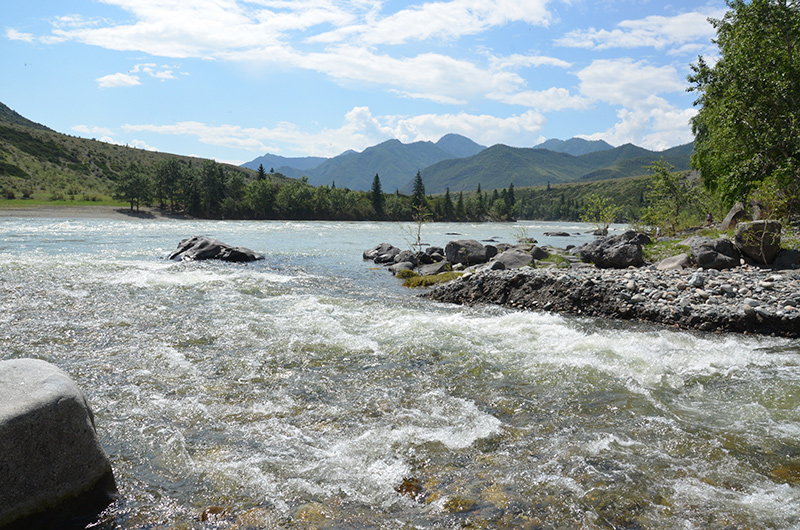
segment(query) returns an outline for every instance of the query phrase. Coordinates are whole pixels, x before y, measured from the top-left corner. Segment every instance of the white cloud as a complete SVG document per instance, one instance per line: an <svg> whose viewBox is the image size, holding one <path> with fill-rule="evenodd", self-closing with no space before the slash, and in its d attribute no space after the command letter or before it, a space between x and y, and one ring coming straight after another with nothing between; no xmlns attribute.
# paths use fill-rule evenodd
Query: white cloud
<svg viewBox="0 0 800 530"><path fill-rule="evenodd" d="M709 10L705 9L672 16L650 16L637 20L624 20L611 30L591 28L587 30L574 30L555 42L563 46L596 49L650 47L661 49L672 47L687 52L693 49L690 45L708 47L715 34L715 30L708 21L708 17L721 18L725 11L724 9Z"/></svg>
<svg viewBox="0 0 800 530"><path fill-rule="evenodd" d="M580 80L579 89L583 96L592 100L605 102L614 105L629 105L633 102L645 99L655 94L683 92L687 85L681 78L676 69L671 66L653 66L644 61L635 61L630 58L607 60L597 60L576 74Z"/></svg>
<svg viewBox="0 0 800 530"><path fill-rule="evenodd" d="M285 1L199 0L188 2L180 0L104 0L131 13L133 22L116 24L105 20L87 20L81 17L62 17L54 23L53 36L113 50L141 52L157 57L200 58L253 63L261 65L275 64L321 72L340 83L359 82L374 83L404 95L449 104L461 103L489 92L517 92L524 86L524 80L511 70L524 66L553 66L565 68L570 64L555 58L516 55L506 58L491 58L488 66L438 53L427 52L409 56L395 55L396 49L376 51L373 46L433 38L453 39L463 35L472 35L515 21L546 26L552 17L546 6L550 0L452 0L448 2L425 2L385 16L381 10L383 3L375 1L341 3L330 0ZM163 80L175 77L171 68L161 68L152 72L140 70ZM332 26L343 34L335 39L314 39ZM123 79L103 78L108 86ZM325 40L335 44L319 46ZM300 41L294 32L302 32Z"/></svg>
<svg viewBox="0 0 800 530"><path fill-rule="evenodd" d="M529 107L541 112L547 112L568 109L583 109L589 106L591 100L585 96L571 95L569 90L562 88L553 87L549 89L541 91L526 91L510 94L496 93L486 95L491 99L495 99L504 103Z"/></svg>
<svg viewBox="0 0 800 530"><path fill-rule="evenodd" d="M361 150L391 138L397 138L405 142L436 140L448 133L459 133L485 144L506 143L514 144L521 138L527 138L526 145L535 143L545 122L544 117L532 111L504 118L489 115L455 114L430 114L410 117L400 116L373 116L368 107L355 107L345 115L341 126L334 129L325 128L315 132L303 132L295 124L284 122L270 128L248 128L232 125L209 125L198 122L183 122L172 125L126 125L122 128L127 132L147 132L183 136L196 136L201 143L223 147L242 149L261 154L268 152L279 154L287 151L298 154L322 156L335 156L349 149ZM289 147L282 149L276 145L283 145Z"/></svg>
<svg viewBox="0 0 800 530"><path fill-rule="evenodd" d="M94 126L90 127L86 125L80 124L72 127L71 129L79 133L90 135L102 135L105 137L109 137L114 134L112 130L107 128Z"/></svg>
<svg viewBox="0 0 800 530"><path fill-rule="evenodd" d="M620 107L617 112L618 122L606 131L584 136L588 139L603 139L614 145L631 143L652 149L662 149L691 141L692 137L689 120L696 112L693 108L683 109L674 106L658 94L685 92L686 84L672 66L653 66L644 61L635 61L629 58L614 60L597 60L577 74L580 80L579 88L582 95L592 101L608 103Z"/></svg>
<svg viewBox="0 0 800 530"><path fill-rule="evenodd" d="M129 87L139 85L141 84L139 80L138 76L125 73L116 73L100 77L96 79L99 88L106 88Z"/></svg>
<svg viewBox="0 0 800 530"><path fill-rule="evenodd" d="M21 32L12 28L6 28L6 37L10 40L14 40L27 42L31 43L35 40L35 36L33 34Z"/></svg>

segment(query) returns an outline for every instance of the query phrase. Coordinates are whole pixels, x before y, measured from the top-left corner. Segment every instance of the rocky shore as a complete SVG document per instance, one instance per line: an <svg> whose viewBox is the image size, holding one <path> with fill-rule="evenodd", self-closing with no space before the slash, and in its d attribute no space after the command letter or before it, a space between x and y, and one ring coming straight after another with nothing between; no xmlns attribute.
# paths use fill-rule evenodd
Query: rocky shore
<svg viewBox="0 0 800 530"><path fill-rule="evenodd" d="M365 252L363 257L386 265L395 275L439 275L449 281L455 271L463 273L461 277L435 287L423 296L432 300L461 304L494 304L519 309L561 312L579 315L655 323L682 329L759 334L800 338L800 250L780 248L780 223L768 220L738 224L734 240L722 235L715 239L694 235L673 241L676 247L686 251L654 263L645 262L643 248L654 244L647 235L630 230L618 235L601 237L583 245L566 249L540 248L531 242L516 245L502 244L485 246L474 240L451 240L444 249L430 248L416 254L383 244ZM449 276L439 274L448 270Z"/></svg>
<svg viewBox="0 0 800 530"><path fill-rule="evenodd" d="M500 271L483 271L465 275L449 283L438 286L421 296L437 301L460 304L495 304L518 309L551 311L571 314L657 323L681 329L762 334L795 338L800 337L800 271L766 271L756 268L742 267L720 271L713 269L675 270L664 271L652 268L623 270L587 268L565 269L515 269Z"/></svg>

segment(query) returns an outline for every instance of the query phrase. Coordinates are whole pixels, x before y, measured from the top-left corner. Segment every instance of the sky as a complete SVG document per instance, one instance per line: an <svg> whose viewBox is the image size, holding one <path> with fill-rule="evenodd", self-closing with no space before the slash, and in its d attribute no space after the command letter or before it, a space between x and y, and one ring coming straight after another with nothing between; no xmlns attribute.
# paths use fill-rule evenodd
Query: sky
<svg viewBox="0 0 800 530"><path fill-rule="evenodd" d="M713 61L718 53L710 18L721 18L727 9L723 0L705 2L638 0L455 0L405 2L388 0L8 0L0 4L0 101L24 116L62 133L141 148L240 164L265 154L332 157L350 149L359 151L394 137L405 143L436 140L449 133L461 134L487 147L498 143L529 148L547 139L578 137L661 150L693 141L689 120L696 112L686 78L699 55Z"/></svg>

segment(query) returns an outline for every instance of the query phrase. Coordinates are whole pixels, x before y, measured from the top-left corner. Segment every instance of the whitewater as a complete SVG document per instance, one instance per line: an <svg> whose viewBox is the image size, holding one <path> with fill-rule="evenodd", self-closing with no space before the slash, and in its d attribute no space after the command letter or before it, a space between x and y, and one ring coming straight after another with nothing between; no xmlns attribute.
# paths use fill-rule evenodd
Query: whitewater
<svg viewBox="0 0 800 530"><path fill-rule="evenodd" d="M49 361L67 372L85 392L94 411L98 435L112 462L121 496L93 526L102 530L153 528L510 528L787 529L800 527L800 343L788 339L677 331L655 326L490 307L463 307L422 300L385 270L361 259L363 251L385 241L406 249L416 227L397 223L79 219L0 217L0 359L31 357ZM525 222L500 224L425 223L421 240L438 247L457 237L511 243L523 232L545 244L578 244L591 238L587 224ZM205 235L265 254L266 260L247 264L164 260L184 237ZM570 238L548 238L544 233L565 230Z"/></svg>

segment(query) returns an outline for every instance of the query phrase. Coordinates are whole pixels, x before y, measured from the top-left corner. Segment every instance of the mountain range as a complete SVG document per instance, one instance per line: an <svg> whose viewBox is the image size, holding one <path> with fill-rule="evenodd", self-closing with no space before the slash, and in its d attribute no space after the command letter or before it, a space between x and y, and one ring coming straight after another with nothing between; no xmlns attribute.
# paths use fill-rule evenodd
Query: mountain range
<svg viewBox="0 0 800 530"><path fill-rule="evenodd" d="M443 193L448 188L452 191L473 191L479 185L485 190L506 188L511 182L517 187L600 180L647 174L645 167L662 158L677 170L688 170L693 143L658 152L627 144L615 148L602 140L591 141L578 138L566 140L551 139L531 148L519 148L498 144L487 148L457 134L448 134L436 142L417 142L405 144L396 139L386 141L360 152L348 151L332 158L287 158L269 154L242 165L255 170L261 164L293 178L307 177L311 185L334 185L356 190L370 190L375 174L379 175L384 191L410 193L417 170L421 173L427 193Z"/></svg>

